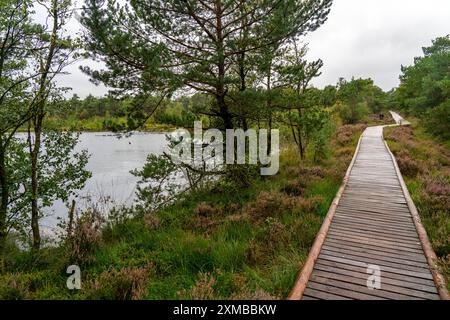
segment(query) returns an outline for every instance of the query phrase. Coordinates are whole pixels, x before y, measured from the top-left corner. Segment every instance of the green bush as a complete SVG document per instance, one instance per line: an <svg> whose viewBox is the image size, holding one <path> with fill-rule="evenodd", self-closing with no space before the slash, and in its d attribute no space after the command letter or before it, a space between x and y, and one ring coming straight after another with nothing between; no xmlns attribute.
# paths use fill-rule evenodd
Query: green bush
<svg viewBox="0 0 450 320"><path fill-rule="evenodd" d="M427 111L424 120L425 125L428 131L434 135L440 137L444 139L450 139L450 99L449 99L438 106Z"/></svg>
<svg viewBox="0 0 450 320"><path fill-rule="evenodd" d="M369 111L366 102L362 102L352 105L348 104L344 104L339 107L339 114L344 124L354 124L362 120L368 115Z"/></svg>

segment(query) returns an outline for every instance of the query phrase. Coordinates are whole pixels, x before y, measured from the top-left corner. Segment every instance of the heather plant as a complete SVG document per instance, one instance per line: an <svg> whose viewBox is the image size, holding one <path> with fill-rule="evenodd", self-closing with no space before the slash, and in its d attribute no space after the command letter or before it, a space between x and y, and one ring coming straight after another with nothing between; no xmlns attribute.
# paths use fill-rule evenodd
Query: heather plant
<svg viewBox="0 0 450 320"><path fill-rule="evenodd" d="M148 268L123 268L119 270L115 269L102 272L98 278L98 279L92 281L87 290L87 296L93 299L135 300L144 299L146 292L147 282L149 278L149 272Z"/></svg>
<svg viewBox="0 0 450 320"><path fill-rule="evenodd" d="M412 127L405 127L385 128L385 136L394 155L417 208L434 250L438 256L441 270L448 281L450 280L449 266L450 244L450 178L449 174L450 166L450 153L447 146L443 145L425 133L423 127L418 125L414 119Z"/></svg>

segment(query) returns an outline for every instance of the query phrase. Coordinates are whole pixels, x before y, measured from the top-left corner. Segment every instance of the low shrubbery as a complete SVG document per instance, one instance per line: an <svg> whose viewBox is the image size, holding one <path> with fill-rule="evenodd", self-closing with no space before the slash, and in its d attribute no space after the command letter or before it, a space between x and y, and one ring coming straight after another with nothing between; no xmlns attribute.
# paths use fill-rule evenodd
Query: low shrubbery
<svg viewBox="0 0 450 320"><path fill-rule="evenodd" d="M432 245L440 261L440 266L450 288L450 148L440 143L425 133L423 128L413 121L413 127L397 127L385 129L385 136L394 155L419 213Z"/></svg>

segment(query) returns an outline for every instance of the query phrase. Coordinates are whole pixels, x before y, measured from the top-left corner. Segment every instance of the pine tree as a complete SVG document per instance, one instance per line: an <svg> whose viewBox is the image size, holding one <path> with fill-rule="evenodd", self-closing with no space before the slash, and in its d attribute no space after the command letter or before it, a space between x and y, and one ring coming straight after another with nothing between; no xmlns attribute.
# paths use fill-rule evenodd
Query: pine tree
<svg viewBox="0 0 450 320"><path fill-rule="evenodd" d="M116 89L114 93L125 94L136 94L141 97L156 95L162 98L145 109L145 103L141 103L141 111L153 112L165 97L178 89L207 93L215 98L212 107L202 112L220 120L220 125L223 129L235 127L234 119L239 117L239 112L231 110L229 100L231 91L235 88L246 89L245 75L252 69L257 68L248 59L263 49L285 41L291 37L314 30L325 21L331 4L331 0L277 0L273 1L263 0L200 0L196 1L170 0L157 0L153 1L131 0L123 7L114 0L108 0L106 6L102 0L88 0L81 21L88 30L85 39L91 55L105 62L107 69L99 71L85 67L83 70L90 75L95 82L101 82Z"/></svg>

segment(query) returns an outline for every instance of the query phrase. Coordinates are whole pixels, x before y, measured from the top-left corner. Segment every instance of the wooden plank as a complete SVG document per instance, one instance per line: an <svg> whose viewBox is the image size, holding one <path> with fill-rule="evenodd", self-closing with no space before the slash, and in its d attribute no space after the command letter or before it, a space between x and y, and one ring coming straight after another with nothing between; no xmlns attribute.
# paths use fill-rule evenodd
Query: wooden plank
<svg viewBox="0 0 450 320"><path fill-rule="evenodd" d="M375 222L365 221L364 222L351 220L347 219L341 219L337 216L334 220L334 225L346 227L355 228L362 231L375 231L382 234L385 233L389 235L393 234L399 236L403 236L408 238L419 239L414 233L415 229L408 229L400 228L387 224L383 224L379 222Z"/></svg>
<svg viewBox="0 0 450 320"><path fill-rule="evenodd" d="M374 235L372 236L378 237L383 240L400 241L398 242L409 243L415 245L419 244L418 236L414 234L406 235L386 231L384 232L375 228L370 229L369 227L364 227L364 229L359 230L349 224L348 225L337 223L332 225L333 230L341 232L345 232L346 231L350 233L361 234L365 236Z"/></svg>
<svg viewBox="0 0 450 320"><path fill-rule="evenodd" d="M378 195L368 194L360 192L346 192L342 198L344 200L350 200L355 199L359 201L363 201L370 204L382 202L389 200L389 202L394 204L398 206L406 206L406 202L404 198L397 196L389 195L389 197L388 197L384 195Z"/></svg>
<svg viewBox="0 0 450 320"><path fill-rule="evenodd" d="M362 285L350 283L345 281L331 279L318 276L313 272L310 282L311 281L325 285L331 286L342 289L354 292L360 294L364 294L367 296L372 296L381 298L385 299L398 300L425 300L424 298L414 297L402 294L390 292L382 290L374 289L369 289L366 285Z"/></svg>
<svg viewBox="0 0 450 320"><path fill-rule="evenodd" d="M429 272L417 272L408 270L402 267L383 266L383 270L390 272L408 276L413 277L431 280L434 280ZM342 257L338 257L322 253L319 255L319 259L327 260L332 261L344 263L356 266L368 268L366 267L372 262L361 261L360 259L356 260L349 258Z"/></svg>
<svg viewBox="0 0 450 320"><path fill-rule="evenodd" d="M380 289L373 290L385 297L392 299L411 299L408 297L412 297L430 300L436 300L440 298L436 293L430 293L422 291L409 288L402 287L397 285L393 285L385 281L384 282L383 274L381 274L380 280ZM345 282L362 286L367 288L367 279L369 275L366 274L365 278L358 277L354 277L349 275L344 275L333 272L330 272L316 269L313 273L313 280L314 276Z"/></svg>
<svg viewBox="0 0 450 320"><path fill-rule="evenodd" d="M378 206L378 207L370 205L365 204L365 205L361 204L349 203L341 203L341 204L338 209L345 209L354 210L376 214L385 214L394 215L398 217L403 217L407 218L411 217L406 209L402 210L398 210L396 209Z"/></svg>
<svg viewBox="0 0 450 320"><path fill-rule="evenodd" d="M329 231L328 237L341 240L351 240L352 242L356 242L369 245L374 245L379 246L385 248L397 248L397 249L413 253L424 254L420 246L416 245L413 246L401 244L395 242L383 240L372 238L368 236L364 236L352 234L347 234L343 232L339 232Z"/></svg>
<svg viewBox="0 0 450 320"><path fill-rule="evenodd" d="M379 221L395 225L396 224L402 225L403 224L409 226L414 226L412 223L412 219L408 218L401 217L397 217L390 215L381 215L363 212L360 212L348 210L344 210L338 209L338 216L343 218L347 217L351 218L372 221Z"/></svg>
<svg viewBox="0 0 450 320"><path fill-rule="evenodd" d="M402 232L406 232L409 234L414 234L416 230L414 225L410 222L405 222L399 221L395 222L390 220L386 220L385 218L374 216L364 217L357 215L353 215L351 216L338 214L333 221L338 221L342 223L352 224L357 225L364 225L376 227L382 227L386 230L389 230Z"/></svg>
<svg viewBox="0 0 450 320"><path fill-rule="evenodd" d="M360 223L371 225L385 227L389 227L390 229L406 231L415 232L415 227L412 222L406 221L397 221L387 220L383 218L368 216L350 215L340 214L335 217L334 221L338 221L339 220L345 222L350 222L356 224L362 224Z"/></svg>
<svg viewBox="0 0 450 320"><path fill-rule="evenodd" d="M416 267L428 269L428 266L426 262L421 262L404 259L399 258L392 255L388 255L385 253L377 253L371 250L365 252L356 248L352 247L348 248L344 248L332 245L332 243L325 242L324 246L322 248L326 250L342 254L347 254L360 257L372 258L389 262L389 261L410 266L414 266Z"/></svg>
<svg viewBox="0 0 450 320"><path fill-rule="evenodd" d="M408 244L417 247L421 245L417 237L413 239L414 235L410 237L406 237L399 235L382 233L374 231L367 230L363 230L359 231L352 228L342 226L333 224L330 228L330 231L333 231L341 233L362 234L367 237L371 237L375 239L387 240L404 244Z"/></svg>
<svg viewBox="0 0 450 320"><path fill-rule="evenodd" d="M412 219L408 219L392 217L382 217L375 215L360 212L358 213L347 212L343 211L339 211L339 214L335 216L338 218L344 219L346 218L354 220L373 222L380 222L392 225L399 226L403 226L415 230L415 226L412 222Z"/></svg>
<svg viewBox="0 0 450 320"><path fill-rule="evenodd" d="M353 291L348 290L321 283L318 283L312 280L308 282L308 285L306 289L314 289L320 291L329 293L335 295L345 297L351 299L362 300L360 299L369 300L387 300L387 299L380 297L375 296Z"/></svg>
<svg viewBox="0 0 450 320"><path fill-rule="evenodd" d="M344 297L334 294L327 292L322 291L311 288L306 288L304 294L303 300L351 300L348 298Z"/></svg>
<svg viewBox="0 0 450 320"><path fill-rule="evenodd" d="M413 253L407 251L401 250L393 246L392 249L390 248L381 247L376 245L370 244L365 244L357 242L352 241L347 239L341 240L343 239L336 239L329 237L325 241L324 245L339 246L343 248L348 248L354 250L358 250L377 253L381 254L390 255L394 257L398 257L400 259L407 259L412 261L416 261L426 263L426 260L423 254Z"/></svg>
<svg viewBox="0 0 450 320"><path fill-rule="evenodd" d="M307 295L305 293L302 298L302 300L321 300L318 298L314 298ZM331 300L333 299L329 299L327 300Z"/></svg>
<svg viewBox="0 0 450 320"><path fill-rule="evenodd" d="M342 208L354 209L365 212L369 212L385 214L389 212L390 214L394 214L397 216L410 217L409 210L408 212L407 208L401 209L389 208L391 207L375 206L371 205L354 203L350 203L341 203L339 207Z"/></svg>
<svg viewBox="0 0 450 320"><path fill-rule="evenodd" d="M412 289L425 292L437 294L437 291L432 281L428 281L428 284L424 284L408 281L412 278L400 275L384 272L382 274L382 282L389 284ZM341 274L359 278L367 279L368 275L365 269L347 265L335 264L332 263L332 266L328 265L328 261L317 261L315 266L315 270L319 270L326 271L333 273Z"/></svg>
<svg viewBox="0 0 450 320"><path fill-rule="evenodd" d="M390 267L410 271L419 274L429 274L429 269L415 266L407 265L403 263L399 263L394 261L387 261L379 258L371 257L366 257L359 255L347 253L342 253L334 251L324 249L320 251L322 255L332 256L340 258L350 259L356 261L362 262L367 264L376 265L380 266L381 268L386 267Z"/></svg>

